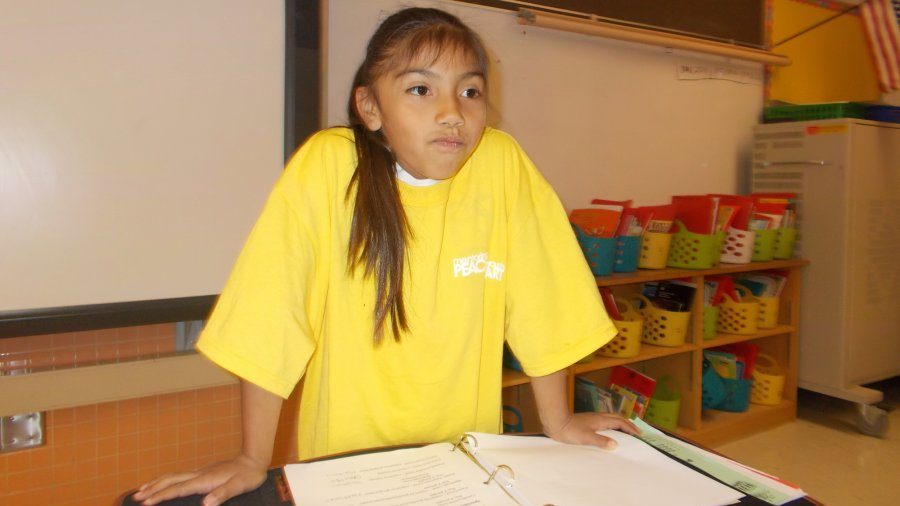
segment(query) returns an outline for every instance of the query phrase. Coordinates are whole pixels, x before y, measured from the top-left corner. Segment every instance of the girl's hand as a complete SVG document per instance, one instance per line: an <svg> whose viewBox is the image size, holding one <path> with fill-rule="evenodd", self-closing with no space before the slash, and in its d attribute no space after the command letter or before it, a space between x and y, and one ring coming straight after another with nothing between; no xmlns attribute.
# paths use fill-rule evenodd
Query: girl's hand
<svg viewBox="0 0 900 506"><path fill-rule="evenodd" d="M617 442L612 439L596 433L608 429L616 429L634 436L639 435L640 431L632 422L618 415L602 413L577 413L572 415L564 424L554 430L544 430L545 434L555 440L569 444L592 445L608 450L615 449Z"/></svg>
<svg viewBox="0 0 900 506"><path fill-rule="evenodd" d="M133 495L133 499L145 505L153 505L165 500L196 494L206 494L202 502L202 506L217 506L231 498L259 487L266 479L267 467L242 454L233 460L217 463L198 471L165 475L141 486L138 492Z"/></svg>

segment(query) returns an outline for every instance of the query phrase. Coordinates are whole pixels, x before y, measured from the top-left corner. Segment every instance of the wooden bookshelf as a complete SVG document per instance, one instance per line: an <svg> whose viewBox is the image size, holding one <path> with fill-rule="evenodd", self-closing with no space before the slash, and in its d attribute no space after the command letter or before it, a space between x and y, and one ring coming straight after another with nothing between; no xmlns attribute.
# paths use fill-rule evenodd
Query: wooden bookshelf
<svg viewBox="0 0 900 506"><path fill-rule="evenodd" d="M685 344L674 347L656 346L642 343L639 355L629 358L613 358L594 356L569 367L569 385L570 405L573 398L575 377L584 375L604 382L612 367L625 364L656 378L666 373L676 379L682 398L678 432L709 447L793 420L796 416L796 401L799 337L800 274L807 261L798 259L733 265L724 264L710 269L700 270L675 269L641 270L631 273L619 273L597 278L597 286L611 288L615 294L625 296L639 291L644 282L689 278L701 288L705 277L768 270L780 270L788 272L788 281L780 300L778 325L747 335L728 334L720 333L708 340L703 339L702 324L703 304L702 297L696 295L691 311L691 320ZM701 409L703 350L738 342L755 342L763 351L776 359L786 375L785 388L782 402L776 406L751 405L746 412L736 413ZM528 386L529 378L520 371L503 370L504 403L511 399L527 399L517 390ZM519 407L526 419L526 428L536 426L528 423L528 419L536 420L533 404L524 401Z"/></svg>

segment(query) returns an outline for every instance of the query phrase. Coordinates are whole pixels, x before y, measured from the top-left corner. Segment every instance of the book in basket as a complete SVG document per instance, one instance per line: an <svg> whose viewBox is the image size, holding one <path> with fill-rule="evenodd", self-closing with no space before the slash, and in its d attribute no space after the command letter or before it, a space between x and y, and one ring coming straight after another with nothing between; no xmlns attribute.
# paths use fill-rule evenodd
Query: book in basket
<svg viewBox="0 0 900 506"><path fill-rule="evenodd" d="M474 433L466 434L456 444L440 443L285 466L284 471L295 503L299 506L334 505L372 505L383 506L416 505L562 505L569 506L611 504L622 506L656 504L695 506L729 504L741 498L743 494L677 462L638 439L617 431L605 431L601 434L615 438L619 445L612 451L590 446L567 445L541 436L518 436Z"/></svg>

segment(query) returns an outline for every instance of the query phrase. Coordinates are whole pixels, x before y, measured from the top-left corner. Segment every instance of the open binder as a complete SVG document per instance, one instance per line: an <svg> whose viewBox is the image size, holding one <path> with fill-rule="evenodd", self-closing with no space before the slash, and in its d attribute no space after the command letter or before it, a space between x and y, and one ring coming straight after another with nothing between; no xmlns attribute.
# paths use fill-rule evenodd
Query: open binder
<svg viewBox="0 0 900 506"><path fill-rule="evenodd" d="M363 505L392 506L413 504L454 505L482 505L563 506L614 504L621 506L656 504L695 506L729 504L738 501L743 494L677 462L637 439L615 430L602 433L617 440L618 446L613 452L586 446L567 445L548 438L475 433L465 434L456 444L444 443L285 466L284 473L297 506L336 505Z"/></svg>

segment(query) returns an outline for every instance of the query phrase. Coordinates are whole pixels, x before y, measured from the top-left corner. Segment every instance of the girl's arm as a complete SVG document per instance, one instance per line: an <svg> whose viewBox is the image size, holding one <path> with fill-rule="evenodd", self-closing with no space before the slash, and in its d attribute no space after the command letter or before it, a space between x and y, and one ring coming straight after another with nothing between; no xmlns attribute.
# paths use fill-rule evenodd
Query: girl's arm
<svg viewBox="0 0 900 506"><path fill-rule="evenodd" d="M243 441L241 454L231 461L220 462L195 472L175 473L163 476L142 486L133 498L148 506L161 501L194 494L206 494L203 500L203 506L217 506L232 497L259 487L265 480L268 467L271 461L276 429L282 403L281 397L241 379L242 429Z"/></svg>
<svg viewBox="0 0 900 506"><path fill-rule="evenodd" d="M558 441L573 444L588 444L608 449L615 448L616 442L610 438L597 434L598 430L617 429L635 436L640 432L633 423L617 415L601 413L571 413L567 399L567 371L563 369L549 375L530 378L544 434Z"/></svg>

